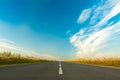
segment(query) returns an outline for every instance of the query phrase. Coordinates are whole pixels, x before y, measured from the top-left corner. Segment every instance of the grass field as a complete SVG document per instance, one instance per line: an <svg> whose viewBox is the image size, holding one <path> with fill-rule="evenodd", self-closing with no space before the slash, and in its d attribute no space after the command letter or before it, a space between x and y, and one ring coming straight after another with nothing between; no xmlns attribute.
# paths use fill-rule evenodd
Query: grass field
<svg viewBox="0 0 120 80"><path fill-rule="evenodd" d="M19 54L13 54L10 52L2 52L4 53L0 53L0 65L12 64L16 64L29 63L43 62L47 62L49 60L45 60L32 57L24 57Z"/></svg>
<svg viewBox="0 0 120 80"><path fill-rule="evenodd" d="M89 64L102 65L107 66L111 66L120 67L120 58L88 58L90 59L86 59L72 60L68 61L71 62L80 63Z"/></svg>

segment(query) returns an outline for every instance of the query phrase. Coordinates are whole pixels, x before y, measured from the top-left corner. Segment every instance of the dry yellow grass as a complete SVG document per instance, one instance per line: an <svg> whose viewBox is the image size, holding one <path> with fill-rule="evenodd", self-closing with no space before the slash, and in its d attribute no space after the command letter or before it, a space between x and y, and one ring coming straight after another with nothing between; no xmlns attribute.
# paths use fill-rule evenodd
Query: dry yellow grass
<svg viewBox="0 0 120 80"><path fill-rule="evenodd" d="M120 58L88 58L90 59L86 59L72 60L68 61L71 62L82 63L87 64L95 64L99 65L112 66L120 67Z"/></svg>
<svg viewBox="0 0 120 80"><path fill-rule="evenodd" d="M13 54L10 52L2 52L4 53L0 53L0 65L9 64L16 64L29 63L43 62L45 62L49 60L45 60L32 57L24 57L19 54Z"/></svg>

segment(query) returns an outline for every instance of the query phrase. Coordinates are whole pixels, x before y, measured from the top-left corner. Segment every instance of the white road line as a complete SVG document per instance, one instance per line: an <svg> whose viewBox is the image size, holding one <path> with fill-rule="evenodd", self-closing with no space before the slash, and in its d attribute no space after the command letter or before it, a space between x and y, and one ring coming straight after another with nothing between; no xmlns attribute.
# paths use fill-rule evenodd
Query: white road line
<svg viewBox="0 0 120 80"><path fill-rule="evenodd" d="M62 75L63 74L62 65L61 67L61 62L59 62L59 73L57 74Z"/></svg>

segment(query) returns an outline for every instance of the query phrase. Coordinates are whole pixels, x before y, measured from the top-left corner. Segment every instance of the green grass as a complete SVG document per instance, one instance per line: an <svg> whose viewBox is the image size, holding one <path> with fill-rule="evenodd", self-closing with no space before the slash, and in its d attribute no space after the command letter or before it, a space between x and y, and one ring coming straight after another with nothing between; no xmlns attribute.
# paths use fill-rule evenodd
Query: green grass
<svg viewBox="0 0 120 80"><path fill-rule="evenodd" d="M24 57L19 54L13 54L10 52L2 52L4 53L0 53L0 65L4 65L13 64L17 64L30 63L42 62L46 62L50 60L46 60L35 58L30 56L28 57Z"/></svg>
<svg viewBox="0 0 120 80"><path fill-rule="evenodd" d="M88 58L90 59L86 59L72 60L68 61L71 62L79 63L88 64L93 64L98 65L111 66L120 67L120 58L92 58L94 59L90 58L92 59Z"/></svg>

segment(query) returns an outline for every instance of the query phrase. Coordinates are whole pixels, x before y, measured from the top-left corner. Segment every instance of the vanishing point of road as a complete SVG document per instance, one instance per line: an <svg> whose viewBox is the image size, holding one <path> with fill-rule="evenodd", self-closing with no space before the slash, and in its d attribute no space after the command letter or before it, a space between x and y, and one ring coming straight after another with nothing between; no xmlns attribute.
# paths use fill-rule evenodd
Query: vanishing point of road
<svg viewBox="0 0 120 80"><path fill-rule="evenodd" d="M120 69L114 68L102 67L90 65L80 64L73 63L61 62L44 62L44 63L28 64L16 65L12 66L8 66L0 67L0 80L120 80Z"/></svg>

